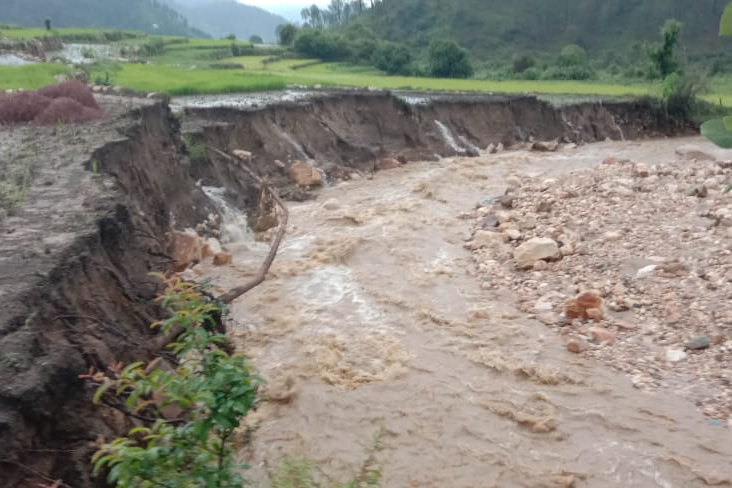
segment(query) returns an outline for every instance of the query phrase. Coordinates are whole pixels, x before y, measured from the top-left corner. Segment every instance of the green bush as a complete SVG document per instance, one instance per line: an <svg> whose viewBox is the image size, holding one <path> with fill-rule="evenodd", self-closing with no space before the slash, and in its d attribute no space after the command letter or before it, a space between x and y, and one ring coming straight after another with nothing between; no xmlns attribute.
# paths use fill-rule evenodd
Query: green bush
<svg viewBox="0 0 732 488"><path fill-rule="evenodd" d="M580 46L575 44L571 44L562 48L558 60L558 65L563 67L586 66L589 64L589 59L586 50Z"/></svg>
<svg viewBox="0 0 732 488"><path fill-rule="evenodd" d="M160 300L162 306L174 312L170 318L155 324L167 335L179 328L183 331L170 346L178 365L174 370L159 368L160 358L148 364L140 362L111 368L109 376L92 370L85 377L100 384L93 401L118 406L124 413L144 420L144 426L132 428L126 437L121 437L103 445L93 456L94 473L106 472L108 483L120 488L150 488L163 486L173 488L239 488L245 483L237 471L246 467L235 464L235 435L241 421L257 403L260 381L242 356L231 356L221 348L226 338L218 332L214 318L222 309L216 304L204 299L196 285L182 282L178 277L166 280L167 290ZM168 412L176 411L173 419Z"/></svg>
<svg viewBox="0 0 732 488"><path fill-rule="evenodd" d="M284 46L288 46L292 45L296 38L299 30L298 27L290 23L278 25L276 31L278 39L279 44Z"/></svg>
<svg viewBox="0 0 732 488"><path fill-rule="evenodd" d="M428 54L429 60L429 70L431 75L435 77L452 78L468 78L472 76L473 72L473 68L469 58L468 51L463 48L454 41L447 39L436 39L430 45Z"/></svg>
<svg viewBox="0 0 732 488"><path fill-rule="evenodd" d="M297 53L307 57L318 58L325 61L339 61L347 59L350 54L347 42L341 35L330 30L312 29L307 28L300 31L294 42L294 48Z"/></svg>
<svg viewBox="0 0 732 488"><path fill-rule="evenodd" d="M531 55L527 54L517 54L512 58L511 65L511 69L512 73L517 74L523 74L529 69L535 66L535 60Z"/></svg>
<svg viewBox="0 0 732 488"><path fill-rule="evenodd" d="M140 45L140 52L143 56L148 57L164 54L165 50L165 44L162 38L151 38L145 42Z"/></svg>
<svg viewBox="0 0 732 488"><path fill-rule="evenodd" d="M411 69L412 57L411 52L408 47L402 44L387 42L381 42L373 52L371 60L376 68L390 74L396 75L399 74L406 75L411 73Z"/></svg>

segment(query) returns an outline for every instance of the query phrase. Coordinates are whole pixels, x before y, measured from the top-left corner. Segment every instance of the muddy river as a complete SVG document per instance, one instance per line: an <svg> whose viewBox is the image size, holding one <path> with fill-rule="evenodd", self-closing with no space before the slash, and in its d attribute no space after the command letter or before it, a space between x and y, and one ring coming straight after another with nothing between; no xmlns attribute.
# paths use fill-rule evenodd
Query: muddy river
<svg viewBox="0 0 732 488"><path fill-rule="evenodd" d="M728 429L709 425L692 404L668 391L652 394L635 391L628 379L591 360L568 353L553 331L516 311L510 292L485 291L472 273L473 265L464 245L470 234L470 223L458 217L479 202L504 193L504 179L512 174L547 175L597 166L607 155L651 163L673 160L673 149L696 138L670 141L599 143L549 154L509 151L495 155L418 163L323 189L317 201L291 205L289 232L267 282L233 304L230 329L237 346L248 354L267 383L264 394L270 398L249 420L256 428L251 446L240 454L252 467L247 476L265 487L268 474L286 457L310 460L324 479L345 480L357 473L368 454L373 451L382 470L384 487L521 487L525 486L654 487L732 486L732 438ZM226 245L235 258L231 268L198 267L198 273L211 279L216 288L225 289L248 279L260 265L269 245L242 237Z"/></svg>

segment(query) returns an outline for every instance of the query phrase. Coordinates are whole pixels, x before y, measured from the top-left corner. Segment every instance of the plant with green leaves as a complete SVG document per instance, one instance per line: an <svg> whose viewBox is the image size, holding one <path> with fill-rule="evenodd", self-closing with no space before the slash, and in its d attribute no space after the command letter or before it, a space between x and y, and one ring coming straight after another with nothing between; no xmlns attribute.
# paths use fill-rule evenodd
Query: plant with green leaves
<svg viewBox="0 0 732 488"><path fill-rule="evenodd" d="M703 136L718 146L727 149L732 148L732 116L728 116L723 118L713 119L706 122L701 126L701 132ZM730 2L724 10L720 23L720 36L732 36L732 2Z"/></svg>
<svg viewBox="0 0 732 488"><path fill-rule="evenodd" d="M240 488L244 482L239 472L247 467L235 464L234 456L240 422L257 404L260 381L244 357L231 355L224 350L225 336L217 332L215 317L222 313L221 306L204 298L199 287L175 277L166 280L166 292L159 300L164 308L172 311L171 317L152 325L167 334L180 333L170 347L177 360L177 369L166 369L159 367L161 360L157 359L148 364L137 362L124 367L111 367L109 375L93 371L81 376L100 384L93 401L115 407L132 417L145 422L145 426L132 428L126 437L121 437L101 446L92 458L95 473L107 472L107 481L118 488Z"/></svg>

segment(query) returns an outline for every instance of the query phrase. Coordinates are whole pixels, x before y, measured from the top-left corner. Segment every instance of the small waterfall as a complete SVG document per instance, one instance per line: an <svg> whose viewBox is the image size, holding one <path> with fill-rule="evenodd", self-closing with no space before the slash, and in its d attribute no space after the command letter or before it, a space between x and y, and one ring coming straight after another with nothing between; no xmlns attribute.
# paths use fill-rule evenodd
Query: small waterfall
<svg viewBox="0 0 732 488"><path fill-rule="evenodd" d="M467 153L466 149L458 144L456 140L448 127L444 124L438 120L435 120L435 123L438 127L444 140L450 148L451 147L457 154L463 154Z"/></svg>
<svg viewBox="0 0 732 488"><path fill-rule="evenodd" d="M310 159L310 158L301 145L289 134L282 130L277 126L275 124L275 127L280 136L290 144L294 149L296 153L296 158L306 161Z"/></svg>
<svg viewBox="0 0 732 488"><path fill-rule="evenodd" d="M624 133L622 129L617 123L614 115L611 114L611 119L614 126L620 135L621 141L625 141L626 139L624 135Z"/></svg>
<svg viewBox="0 0 732 488"><path fill-rule="evenodd" d="M232 243L252 240L251 232L249 228L247 215L243 212L229 204L225 197L225 188L201 186L201 189L212 201L222 216L221 239L221 243Z"/></svg>

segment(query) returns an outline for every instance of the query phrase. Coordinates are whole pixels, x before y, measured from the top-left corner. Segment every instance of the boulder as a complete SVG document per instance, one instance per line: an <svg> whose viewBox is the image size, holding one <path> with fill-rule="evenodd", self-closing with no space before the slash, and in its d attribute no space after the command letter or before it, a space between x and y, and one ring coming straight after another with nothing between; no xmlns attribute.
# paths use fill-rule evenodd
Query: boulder
<svg viewBox="0 0 732 488"><path fill-rule="evenodd" d="M559 246L555 241L549 238L537 238L531 239L524 243L514 250L514 256L517 266L521 269L528 269L533 267L536 261L545 260L553 260L561 257Z"/></svg>
<svg viewBox="0 0 732 488"><path fill-rule="evenodd" d="M311 164L297 159L292 165L289 170L290 177L297 186L306 187L321 186L323 182L322 174Z"/></svg>
<svg viewBox="0 0 732 488"><path fill-rule="evenodd" d="M169 243L169 247L173 262L173 270L176 272L181 272L193 265L199 263L202 259L202 248L201 239L196 235L184 232L174 231L170 236Z"/></svg>
<svg viewBox="0 0 732 488"><path fill-rule="evenodd" d="M689 144L678 147L675 151L676 155L685 160L710 161L714 161L716 158L701 149L697 146Z"/></svg>
<svg viewBox="0 0 732 488"><path fill-rule="evenodd" d="M400 161L394 158L384 158L376 163L375 170L381 171L393 169L401 167Z"/></svg>
<svg viewBox="0 0 732 488"><path fill-rule="evenodd" d="M597 342L602 343L613 344L615 341L615 334L611 331L605 328L601 327L590 327L589 332L592 338Z"/></svg>
<svg viewBox="0 0 732 488"><path fill-rule="evenodd" d="M531 148L532 150L542 152L554 152L558 150L559 144L558 140L551 141L538 141L534 142Z"/></svg>
<svg viewBox="0 0 732 488"><path fill-rule="evenodd" d="M216 266L223 266L232 264L232 258L231 254L222 252L214 255L213 264Z"/></svg>

